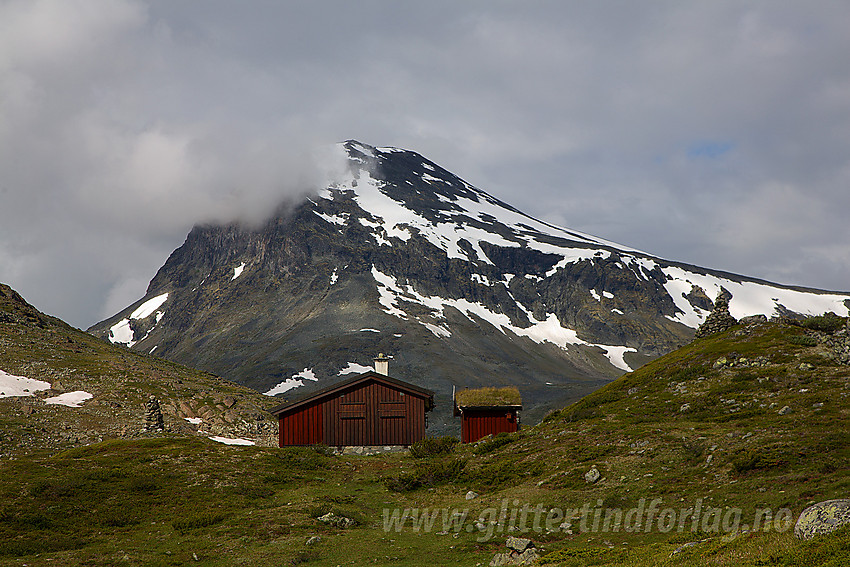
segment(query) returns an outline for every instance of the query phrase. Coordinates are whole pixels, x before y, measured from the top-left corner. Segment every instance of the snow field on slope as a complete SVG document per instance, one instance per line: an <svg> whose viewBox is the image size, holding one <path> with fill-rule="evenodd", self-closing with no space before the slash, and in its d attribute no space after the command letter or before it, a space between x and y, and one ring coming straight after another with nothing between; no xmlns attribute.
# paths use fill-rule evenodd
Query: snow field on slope
<svg viewBox="0 0 850 567"><path fill-rule="evenodd" d="M130 319L134 320L143 319L149 316L160 307L167 300L169 295L168 293L164 293L145 302L130 314Z"/></svg>
<svg viewBox="0 0 850 567"><path fill-rule="evenodd" d="M35 392L42 391L50 389L51 384L47 382L9 374L4 371L0 370L0 398L33 396ZM65 393L42 400L48 405L61 405L74 408L80 407L82 403L93 397L93 394L83 391L74 391Z"/></svg>
<svg viewBox="0 0 850 567"><path fill-rule="evenodd" d="M382 223L360 220L363 225L373 229L372 233L380 245L392 246L389 238L396 237L406 242L414 229L435 246L445 251L449 258L468 260L468 256L457 244L463 238L471 244L479 260L492 264L480 247L481 242L506 247L520 247L524 244L531 248L542 252L558 254L570 263L591 257L601 251L557 246L535 240L538 233L550 236L614 247L624 251L637 252L637 250L589 235L552 226L502 206L497 200L464 182L465 188L476 193L479 197L478 201L464 197L447 198L440 195L441 200L451 202L462 209L463 213L453 213L453 217L462 214L486 223L492 218L509 227L520 242L509 240L496 233L455 221L433 223L389 196L381 190L386 184L372 177L367 168L353 168L348 177L340 180L334 188L338 190L349 190L354 192L357 204L374 218L380 218ZM429 182L450 185L447 181L426 174L422 177ZM332 192L328 189L320 192L319 198L333 200ZM321 213L315 213L328 222L339 223L338 219ZM362 163L360 159L348 158L353 164ZM345 152L344 146L340 145L340 151ZM363 151L363 147L358 144L357 149Z"/></svg>
<svg viewBox="0 0 850 567"><path fill-rule="evenodd" d="M561 259L544 276L552 277L569 264L584 261L609 258L613 252L607 250L557 246L536 240L537 233L568 239L584 239L588 242L612 247L623 252L618 266L633 271L638 278L649 280L645 272L659 267L652 259L630 255L637 250L585 234L549 225L502 206L498 201L464 182L464 187L478 195L478 201L467 197L438 195L441 201L451 202L463 211L445 213L456 217L462 215L487 223L492 218L511 229L519 241L509 240L499 234L468 225L461 220L431 222L382 191L385 184L371 176L369 170L363 167L356 167L337 189L353 190L357 204L379 222L361 219L361 223L370 229L379 245L392 246L391 238L396 237L406 241L414 230L453 259L474 260L457 244L462 238L470 243L479 261L492 264L482 249L482 242L504 247L518 247L524 245L541 252L559 255ZM840 315L849 313L842 296L814 294L779 288L753 282L740 283L715 276L696 274L677 267L660 268L668 278L664 286L679 312L667 318L695 329L704 321L708 311L693 307L683 295L690 293L693 285L701 286L709 297L716 297L721 286L733 293L729 311L737 318L760 313L770 316L778 314L777 304L794 311L807 314L817 314L832 310ZM381 304L392 314L406 319L406 314L384 293ZM428 329L437 336L449 336L450 330L429 323ZM447 181L426 173L421 176L428 183L450 184ZM591 294L598 300L614 297L608 292L592 290ZM375 153L361 145L357 147L369 155ZM329 191L324 198L333 199Z"/></svg>
<svg viewBox="0 0 850 567"><path fill-rule="evenodd" d="M848 309L844 302L848 296L833 294L817 294L767 286L753 282L738 282L710 275L695 274L678 267L661 267L662 272L669 277L665 287L680 311L675 317L668 318L694 328L703 322L707 312L694 308L683 295L690 293L694 285L701 287L709 298L714 301L724 287L733 295L729 305L730 314L737 319L756 314L763 314L769 317L779 315L779 304L794 312L810 315L816 315L831 311L842 316L848 316Z"/></svg>
<svg viewBox="0 0 850 567"><path fill-rule="evenodd" d="M92 394L84 391L74 391L61 394L57 396L45 399L44 402L49 405L62 405L67 407L76 408L81 407L81 404L94 397Z"/></svg>
<svg viewBox="0 0 850 567"><path fill-rule="evenodd" d="M433 310L435 320L445 319L445 309L451 306L474 322L473 315L489 323L503 333L510 331L516 335L527 337L537 343L550 342L566 350L569 345L579 345L601 348L613 366L626 371L632 370L624 360L624 353L636 351L632 347L604 345L589 343L579 338L576 331L562 327L555 313L548 313L546 319L542 321L536 319L525 307L518 303L518 307L525 311L532 323L531 327L521 328L513 325L507 315L493 312L483 305L463 299L449 299L433 296L424 296L418 293L410 285L400 285L395 278L382 272L373 266L372 274L378 286L379 300L386 313L410 321L409 315L399 307L399 301L406 301L419 304ZM440 326L416 319L438 338L451 336L450 330L444 325Z"/></svg>
<svg viewBox="0 0 850 567"><path fill-rule="evenodd" d="M129 317L121 320L110 328L109 341L114 344L119 343L131 347L139 341L134 341L134 334L130 324L130 320L137 320L146 318L156 311L167 301L169 294L165 293L146 301L131 313ZM156 322L159 323L164 313L163 311L157 312ZM147 337L147 333L146 335L141 340Z"/></svg>
<svg viewBox="0 0 850 567"><path fill-rule="evenodd" d="M0 370L0 398L33 396L35 392L50 389L51 384L44 381L9 374L4 371Z"/></svg>
<svg viewBox="0 0 850 567"><path fill-rule="evenodd" d="M337 375L344 375L356 373L362 373L374 371L374 367L366 366L353 362L348 362L347 367L340 371Z"/></svg>
<svg viewBox="0 0 850 567"><path fill-rule="evenodd" d="M229 438L218 436L212 436L208 438L216 442L228 445L239 446L254 446L255 442L246 439L238 438Z"/></svg>
<svg viewBox="0 0 850 567"><path fill-rule="evenodd" d="M306 368L299 373L294 375L290 378L288 378L278 384L263 394L267 396L274 396L304 385L303 380L318 381L312 369Z"/></svg>

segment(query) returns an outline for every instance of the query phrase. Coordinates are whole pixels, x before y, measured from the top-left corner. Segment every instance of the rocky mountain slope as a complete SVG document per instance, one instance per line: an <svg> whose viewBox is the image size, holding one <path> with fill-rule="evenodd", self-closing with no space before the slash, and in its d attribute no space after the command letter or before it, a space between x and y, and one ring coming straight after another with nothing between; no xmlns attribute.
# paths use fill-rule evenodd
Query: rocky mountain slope
<svg viewBox="0 0 850 567"><path fill-rule="evenodd" d="M351 140L338 146L349 172L320 192L295 206L283 208L262 226L196 226L153 278L143 299L89 330L109 341L212 372L265 393L301 394L369 364L377 352L392 353L391 375L437 391L438 428L448 426L452 386L519 385L532 420L687 342L711 310L714 299L726 289L732 316L835 313L847 316L849 295L788 287L722 272L666 261L631 248L533 219L415 153L393 148L376 148Z"/></svg>
<svg viewBox="0 0 850 567"><path fill-rule="evenodd" d="M133 438L164 434L195 435L233 439L243 438L254 443L276 444L276 423L266 411L273 401L252 390L207 373L184 367L169 361L109 344L38 311L7 285L0 284L0 458L36 450L68 448L116 438ZM165 431L147 431L146 404L152 395L158 400Z"/></svg>

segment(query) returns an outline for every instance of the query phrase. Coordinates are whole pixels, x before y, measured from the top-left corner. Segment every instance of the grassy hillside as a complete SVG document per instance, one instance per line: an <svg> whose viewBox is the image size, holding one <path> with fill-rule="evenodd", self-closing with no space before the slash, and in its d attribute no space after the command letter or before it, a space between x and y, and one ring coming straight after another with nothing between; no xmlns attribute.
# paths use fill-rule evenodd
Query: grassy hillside
<svg viewBox="0 0 850 567"><path fill-rule="evenodd" d="M248 436L260 442L272 442L277 425L263 409L274 405L274 401L251 390L210 374L112 345L39 312L8 286L0 284L0 370L9 374L47 382L52 388L28 397L0 397L0 456L14 455L44 448L63 449L108 439L139 437L145 424L144 404L152 394L159 399L167 428L174 434L193 435L200 430L211 435ZM45 398L72 391L86 391L94 397L77 408L44 404ZM205 416L198 426L183 419L189 416Z"/></svg>
<svg viewBox="0 0 850 567"><path fill-rule="evenodd" d="M364 565L485 565L504 549L507 535L523 535L535 541L544 565L844 565L850 553L850 530L802 543L792 535L793 520L811 502L847 496L850 488L850 454L847 398L850 393L850 368L844 362L845 321L819 318L800 325L774 323L735 328L723 334L703 339L653 362L517 434L499 436L465 447L440 438L417 446L414 455L332 456L323 448L229 447L175 430L157 438L119 438L63 450L37 449L0 463L0 565ZM124 371L114 368L157 362L128 353L103 365L112 372L79 371L69 362L81 353L69 353L55 340L56 360L68 360L68 378L89 374L119 379ZM139 375L97 395L138 387L138 402L156 382ZM6 352L0 368L19 372L38 358L22 351L18 369L1 366L16 362ZM197 373L191 380L208 380L211 393L216 379ZM28 422L3 423L3 434Z"/></svg>

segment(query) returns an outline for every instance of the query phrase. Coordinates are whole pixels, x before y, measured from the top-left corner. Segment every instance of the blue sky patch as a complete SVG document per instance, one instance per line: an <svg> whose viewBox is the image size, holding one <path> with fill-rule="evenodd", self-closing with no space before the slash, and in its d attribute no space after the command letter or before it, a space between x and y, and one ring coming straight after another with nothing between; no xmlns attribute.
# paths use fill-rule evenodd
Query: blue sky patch
<svg viewBox="0 0 850 567"><path fill-rule="evenodd" d="M703 158L716 159L728 153L735 147L734 143L726 141L720 141L705 140L692 143L687 150L687 156L692 159L699 158Z"/></svg>

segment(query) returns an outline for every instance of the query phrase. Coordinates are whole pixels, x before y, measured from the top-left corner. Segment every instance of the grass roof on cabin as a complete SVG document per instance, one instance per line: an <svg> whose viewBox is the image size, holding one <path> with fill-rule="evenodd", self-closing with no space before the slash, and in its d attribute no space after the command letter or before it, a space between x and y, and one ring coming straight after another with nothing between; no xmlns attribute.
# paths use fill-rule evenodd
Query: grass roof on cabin
<svg viewBox="0 0 850 567"><path fill-rule="evenodd" d="M470 389L465 389L457 391L455 397L456 405L460 407L484 407L491 406L495 407L506 406L520 406L522 402L519 390L515 387L510 386L501 388L489 387Z"/></svg>

